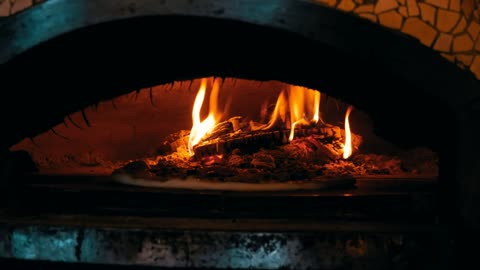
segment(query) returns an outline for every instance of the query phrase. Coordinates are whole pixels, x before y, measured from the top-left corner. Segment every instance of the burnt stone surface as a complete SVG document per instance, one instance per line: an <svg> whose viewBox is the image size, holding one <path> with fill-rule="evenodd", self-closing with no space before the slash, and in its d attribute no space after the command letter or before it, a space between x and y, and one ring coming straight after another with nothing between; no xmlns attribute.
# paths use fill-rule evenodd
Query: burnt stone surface
<svg viewBox="0 0 480 270"><path fill-rule="evenodd" d="M449 261L447 239L444 234L437 231L379 233L335 231L311 232L275 232L271 233L239 231L185 231L165 230L61 227L21 226L7 228L3 225L0 229L0 256L6 258L81 263L156 266L162 267L258 269L408 269L420 267L427 267L431 269L448 269Z"/></svg>

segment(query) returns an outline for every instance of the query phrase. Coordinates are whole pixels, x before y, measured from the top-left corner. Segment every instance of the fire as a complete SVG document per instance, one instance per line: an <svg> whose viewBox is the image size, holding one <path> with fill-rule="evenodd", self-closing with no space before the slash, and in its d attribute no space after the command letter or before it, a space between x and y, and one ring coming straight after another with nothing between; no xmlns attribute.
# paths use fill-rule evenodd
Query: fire
<svg viewBox="0 0 480 270"><path fill-rule="evenodd" d="M200 119L200 113L206 93L207 83L207 79L203 78L193 106L192 115L193 124L190 133L188 145L188 150L190 155L194 155L193 147L198 144L205 135L213 130L215 126L218 122L221 117L220 113L217 110L218 94L220 86L218 80L214 81L210 94L209 107L209 113L207 117L202 121Z"/></svg>
<svg viewBox="0 0 480 270"><path fill-rule="evenodd" d="M319 119L320 97L320 92L303 87L297 86L290 86L288 98L289 102L290 116L290 120L291 124L290 129L289 141L292 141L294 138L295 129L297 125L310 125L312 122L317 123Z"/></svg>
<svg viewBox="0 0 480 270"><path fill-rule="evenodd" d="M274 109L267 123L261 124L250 121L250 127L252 131L273 129L277 125L286 125L286 128L290 128L289 141L294 140L295 129L301 126L308 126L319 122L323 123L320 112L321 93L318 91L299 86L290 85L289 88L285 89L279 93ZM194 155L193 148L210 132L214 129L221 119L222 115L218 110L218 97L220 85L219 80L214 80L211 92L210 91L209 114L202 122L200 114L203 105L207 90L207 79L203 78L194 102L192 113L193 124L190 133L188 145L188 150L190 155ZM266 116L268 103L265 103L261 111L262 116Z"/></svg>
<svg viewBox="0 0 480 270"><path fill-rule="evenodd" d="M273 127L279 120L283 123L291 123L286 125L290 128L289 142L294 139L295 129L297 126L306 125L313 123L323 122L320 113L320 105L321 93L318 91L298 86L292 86L288 89L280 92L273 112L268 123L263 125L256 126L252 124L252 130L267 130Z"/></svg>
<svg viewBox="0 0 480 270"><path fill-rule="evenodd" d="M352 110L352 106L349 106L346 112L345 119L345 142L343 150L343 157L344 159L348 159L351 156L352 152L352 143L350 127L349 120L349 116Z"/></svg>
<svg viewBox="0 0 480 270"><path fill-rule="evenodd" d="M314 114L313 121L316 123L320 122L318 121L320 120L323 124L323 120L320 117L320 107L321 93L318 91L313 91L313 96L314 101L313 110ZM311 92L312 91L308 92L311 93Z"/></svg>
<svg viewBox="0 0 480 270"><path fill-rule="evenodd" d="M286 116L287 108L288 108L286 94L282 91L279 95L273 112L269 121L267 124L258 125L258 126L251 122L251 129L254 130L267 130L271 128L280 120L284 121L286 120Z"/></svg>

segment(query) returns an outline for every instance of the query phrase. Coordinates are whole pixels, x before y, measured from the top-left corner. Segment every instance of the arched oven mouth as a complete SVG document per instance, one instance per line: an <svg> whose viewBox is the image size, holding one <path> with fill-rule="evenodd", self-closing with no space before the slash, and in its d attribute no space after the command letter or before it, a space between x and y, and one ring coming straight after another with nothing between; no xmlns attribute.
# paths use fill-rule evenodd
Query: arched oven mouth
<svg viewBox="0 0 480 270"><path fill-rule="evenodd" d="M26 150L40 173L28 177L47 179L46 174L105 176L121 183L166 191L187 190L198 192L268 192L315 195L322 190L343 187L336 195L350 194L361 179L394 183L394 179L431 186L437 182L439 157L452 151L436 134L443 132L445 121L455 125L456 107L463 97L449 99L435 88L440 84L468 84L468 77L434 53L408 38L359 19L314 5L315 12L308 10L309 4L291 1L299 12L322 14L308 26L295 14L271 5L272 18L258 18L261 9L240 13L227 3L200 2L196 5L182 2L154 4L148 9L140 3L124 10L120 4L94 10L85 14L87 21L70 21L60 35L50 28L36 25L39 37L18 31L12 34L32 48L19 48L8 42L3 50L5 86L23 91L9 91L9 100L19 105L13 110L27 113L11 113L5 124L10 127L3 145L13 150ZM353 109L352 131L347 134L346 108ZM216 95L218 100L198 103L202 86L207 99ZM200 137L198 132L211 116L214 122ZM14 168L28 168L21 152L14 155L21 163ZM59 7L79 11L77 5L59 3ZM449 77L428 77L449 71ZM49 13L33 8L32 15ZM348 145L354 156L344 155ZM401 63L398 55L409 55ZM18 22L29 13L18 15ZM422 70L418 65L428 66L429 70ZM116 102L125 105L127 113ZM197 132L196 143L191 137ZM31 79L20 79L20 74Z"/></svg>
<svg viewBox="0 0 480 270"><path fill-rule="evenodd" d="M293 220L296 227L307 222L356 222L427 226L451 225L459 212L461 177L468 170L460 161L465 159L464 139L475 133L467 126L474 117L479 81L411 38L347 14L305 1L288 0L253 3L246 1L98 1L99 6L79 1L50 1L0 22L0 73L5 99L11 104L1 108L4 117L5 137L0 143L6 175L3 182L8 212L23 218L31 214L54 215L63 223L66 215L106 218L111 226L119 216L216 220L256 219L271 220ZM51 11L66 11L53 19ZM453 203L443 202L446 195Z"/></svg>

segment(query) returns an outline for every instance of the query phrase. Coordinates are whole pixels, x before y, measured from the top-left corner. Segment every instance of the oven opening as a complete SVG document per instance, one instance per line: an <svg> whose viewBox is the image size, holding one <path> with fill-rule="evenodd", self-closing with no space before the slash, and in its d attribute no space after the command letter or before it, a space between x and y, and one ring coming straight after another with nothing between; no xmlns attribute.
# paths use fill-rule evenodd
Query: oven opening
<svg viewBox="0 0 480 270"><path fill-rule="evenodd" d="M329 23L322 31L303 33L231 19L197 16L142 16L91 25L50 39L14 57L2 67L8 88L23 91L8 91L8 98L17 111L28 110L28 114L14 113L4 108L6 126L9 130L3 143L10 151L12 168L6 197L15 211L30 213L84 214L94 216L109 214L145 216L223 218L313 218L341 221L437 222L440 211L437 202L437 189L454 172L449 160L453 147L435 135L445 133L444 123L456 124L452 106L433 90L439 87L436 80L424 82L418 78L425 66L396 59L403 54L391 53L415 47L397 46L396 36L361 19L362 36L348 27L342 28L348 35L328 35ZM430 60L430 52L422 49L415 53ZM384 40L392 52L375 48ZM434 59L446 64L446 60L435 54ZM350 18L334 13L332 18ZM21 74L29 74L29 80L22 79ZM46 62L54 68L42 68ZM237 44L243 44L239 51L235 50ZM30 205L25 198L37 202Z"/></svg>
<svg viewBox="0 0 480 270"><path fill-rule="evenodd" d="M15 144L9 150L29 153L33 161L35 171L41 175L86 175L109 176L115 183L155 188L188 190L259 191L310 191L340 188L347 190L354 188L357 179L393 179L409 181L419 179L435 181L438 174L438 156L426 146L400 147L376 135L374 131L374 125L368 114L341 100L330 96L320 90L276 81L260 81L230 77L224 78L206 77L169 83L145 88L101 102L64 117L64 121L43 133Z"/></svg>

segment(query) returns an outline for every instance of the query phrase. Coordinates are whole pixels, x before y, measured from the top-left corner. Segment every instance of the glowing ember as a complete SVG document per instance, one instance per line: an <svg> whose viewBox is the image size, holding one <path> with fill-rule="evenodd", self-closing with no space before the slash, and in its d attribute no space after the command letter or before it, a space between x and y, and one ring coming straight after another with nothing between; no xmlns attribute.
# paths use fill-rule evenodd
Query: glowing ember
<svg viewBox="0 0 480 270"><path fill-rule="evenodd" d="M208 166L212 165L216 163L221 163L223 158L223 155L221 154L219 155L214 155L206 157L203 157L201 160L204 165Z"/></svg>
<svg viewBox="0 0 480 270"><path fill-rule="evenodd" d="M215 80L210 94L209 113L207 117L202 122L200 119L200 112L202 107L206 92L207 84L207 79L202 79L200 87L195 100L192 113L192 117L193 123L189 138L188 146L188 150L190 155L194 155L193 147L200 142L203 137L209 132L212 131L216 124L220 118L220 114L217 110L218 95L219 89L219 84L218 80Z"/></svg>
<svg viewBox="0 0 480 270"><path fill-rule="evenodd" d="M345 142L343 150L343 157L344 159L348 159L351 156L352 152L352 143L350 127L349 120L349 116L352 110L352 106L349 106L346 113L345 118Z"/></svg>

